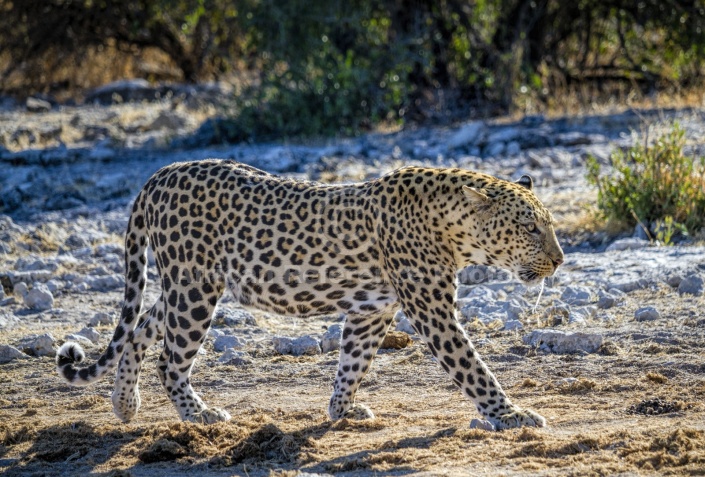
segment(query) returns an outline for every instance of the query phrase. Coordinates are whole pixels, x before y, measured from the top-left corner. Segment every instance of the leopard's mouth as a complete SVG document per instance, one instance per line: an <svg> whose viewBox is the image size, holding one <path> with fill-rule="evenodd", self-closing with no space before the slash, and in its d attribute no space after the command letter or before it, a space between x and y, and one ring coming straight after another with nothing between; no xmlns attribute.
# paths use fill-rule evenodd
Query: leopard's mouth
<svg viewBox="0 0 705 477"><path fill-rule="evenodd" d="M558 267L546 268L547 269L542 268L539 270L526 266L522 266L516 274L521 281L528 285L534 285L538 284L545 278L553 275Z"/></svg>

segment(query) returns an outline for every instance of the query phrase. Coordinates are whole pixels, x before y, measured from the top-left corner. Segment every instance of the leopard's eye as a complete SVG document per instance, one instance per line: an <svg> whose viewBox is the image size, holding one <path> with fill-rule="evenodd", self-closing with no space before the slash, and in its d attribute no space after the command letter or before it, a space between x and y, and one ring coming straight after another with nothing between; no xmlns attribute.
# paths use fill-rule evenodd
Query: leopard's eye
<svg viewBox="0 0 705 477"><path fill-rule="evenodd" d="M537 227L535 223L528 223L530 224L526 224L525 227L528 232L532 234L534 234L538 233L539 229Z"/></svg>

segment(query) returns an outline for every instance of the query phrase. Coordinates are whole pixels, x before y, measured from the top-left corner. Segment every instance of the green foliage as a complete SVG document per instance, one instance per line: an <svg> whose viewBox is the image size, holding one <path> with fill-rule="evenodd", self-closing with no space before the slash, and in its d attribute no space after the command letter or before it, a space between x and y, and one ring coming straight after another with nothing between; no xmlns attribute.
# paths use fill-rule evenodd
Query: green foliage
<svg viewBox="0 0 705 477"><path fill-rule="evenodd" d="M210 80L235 72L242 131L249 137L352 134L384 121L420 121L441 116L505 113L528 101L548 104L565 88L579 88L585 84L609 91L624 90L647 93L702 86L705 52L705 6L691 0L641 0L633 3L620 0L474 0L421 1L417 0L105 0L16 0L0 3L0 91L29 94L58 87L99 83L85 80L85 67L104 51L119 52L121 60L159 49L170 78L190 82ZM158 80L157 74L136 68L122 71ZM120 62L103 59L111 68Z"/></svg>
<svg viewBox="0 0 705 477"><path fill-rule="evenodd" d="M653 224L652 236L665 243L670 243L677 233L695 234L705 226L705 157L693 157L684 153L685 132L678 124L674 124L651 144L645 139L625 151L618 149L611 156L612 170L604 174L598 161L593 156L588 159L588 182L598 187L598 207L607 217L633 226L638 222L647 226Z"/></svg>

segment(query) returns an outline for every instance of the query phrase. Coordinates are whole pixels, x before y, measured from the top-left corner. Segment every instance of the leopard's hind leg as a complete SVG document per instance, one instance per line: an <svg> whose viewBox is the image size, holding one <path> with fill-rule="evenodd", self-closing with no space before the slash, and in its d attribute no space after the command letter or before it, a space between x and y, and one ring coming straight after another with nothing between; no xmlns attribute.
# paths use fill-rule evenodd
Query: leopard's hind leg
<svg viewBox="0 0 705 477"><path fill-rule="evenodd" d="M114 390L112 396L113 410L117 417L124 422L129 422L137 413L141 403L139 389L139 377L146 350L164 336L164 304L163 297L160 297L152 308L147 312L141 315L137 327L131 332L124 349L124 353L119 364Z"/></svg>

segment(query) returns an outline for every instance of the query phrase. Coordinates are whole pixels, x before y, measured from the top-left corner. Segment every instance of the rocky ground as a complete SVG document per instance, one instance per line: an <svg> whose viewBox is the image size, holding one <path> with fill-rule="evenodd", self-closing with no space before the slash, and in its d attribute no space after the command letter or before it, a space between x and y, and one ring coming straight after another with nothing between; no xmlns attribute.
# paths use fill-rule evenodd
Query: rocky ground
<svg viewBox="0 0 705 477"><path fill-rule="evenodd" d="M705 475L705 319L702 314L705 249L693 243L657 247L639 234L608 235L587 211L596 198L584 179L586 158L591 154L606 164L612 149L633 143L633 133L662 119L677 119L686 128L690 149L700 153L705 143L705 119L697 109L555 119L528 117L518 121L472 122L448 128L422 128L327 142L217 145L220 105L228 93L216 87L155 89L142 84L123 84L94 92L89 105L59 106L39 100L24 105L6 104L0 115L0 340L0 471L10 475L169 475L188 471L198 475L294 475L298 472L344 475ZM415 336L406 319L399 313L394 337L380 353L358 396L379 416L375 421L330 423L324 416L336 366L341 316L305 320L244 311L226 295L219 306L215 324L195 368L194 384L208 403L226 408L234 417L230 423L206 426L179 423L152 370L159 348L150 349L141 386L143 407L134 422L121 425L111 413L111 379L83 389L66 386L55 374L52 356L64 340L79 341L94 359L108 344L122 298L122 237L131 200L149 176L166 163L207 157L233 158L275 173L330 182L364 180L408 164L459 166L513 179L527 173L534 177L538 194L557 218L567 261L542 291L525 287L498 270L478 267L461 272L460 320L515 402L536 409L548 418L549 428L496 432L468 427L476 415ZM152 269L146 300L152 303L159 290Z"/></svg>

